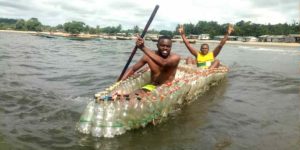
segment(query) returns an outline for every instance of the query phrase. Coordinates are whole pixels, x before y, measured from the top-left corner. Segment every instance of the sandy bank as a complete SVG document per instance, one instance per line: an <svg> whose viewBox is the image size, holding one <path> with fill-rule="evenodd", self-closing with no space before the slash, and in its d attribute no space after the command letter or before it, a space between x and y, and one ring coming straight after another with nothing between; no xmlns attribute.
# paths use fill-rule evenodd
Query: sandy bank
<svg viewBox="0 0 300 150"><path fill-rule="evenodd" d="M58 32L51 32L53 33L48 32L44 32L26 31L6 30L0 30L0 32L22 33L27 34L42 34L54 36L72 37L85 38L100 38L109 37L106 39L116 39L116 36L111 36L105 35L99 34L101 35L87 34L80 34L75 36L68 33ZM227 40L226 45L246 46L263 47L300 47L300 43L285 43L267 42L250 42L232 41L228 41ZM194 40L193 38L193 41L196 41L195 44L201 44L206 43L214 45L218 44L221 41L213 40ZM182 42L182 39L173 39L174 42Z"/></svg>
<svg viewBox="0 0 300 150"><path fill-rule="evenodd" d="M300 43L284 43L268 42L249 42L233 41L228 41L227 40L226 45L234 45L241 46L239 45L247 46L264 47L300 47ZM213 40L197 40L197 42L195 43L199 44L206 43L211 44L209 43L213 44L217 44L221 41Z"/></svg>
<svg viewBox="0 0 300 150"><path fill-rule="evenodd" d="M5 32L14 33L18 33L31 34L38 33L34 31L24 31L10 30L0 30L0 32Z"/></svg>
<svg viewBox="0 0 300 150"><path fill-rule="evenodd" d="M245 46L262 47L300 47L300 43L285 43L269 42L249 42L233 41L227 41L225 45L230 45L241 46ZM216 45L220 43L220 41L216 40L196 40L192 39L192 41L197 41L194 43L190 43L193 44L201 44L206 43L210 45ZM182 39L173 39L174 42L178 42L182 43Z"/></svg>

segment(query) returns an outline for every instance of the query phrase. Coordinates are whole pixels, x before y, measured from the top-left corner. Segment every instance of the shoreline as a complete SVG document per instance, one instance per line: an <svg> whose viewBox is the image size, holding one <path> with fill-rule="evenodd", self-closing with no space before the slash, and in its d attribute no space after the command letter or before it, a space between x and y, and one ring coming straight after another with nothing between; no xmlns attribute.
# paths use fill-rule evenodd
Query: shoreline
<svg viewBox="0 0 300 150"><path fill-rule="evenodd" d="M250 42L234 41L227 41L225 45L238 46L243 46L260 47L294 47L292 48L296 47L300 47L300 43L287 43L271 42ZM221 41L213 40L199 40L195 43L197 44L201 44L205 43L212 44L217 44Z"/></svg>
<svg viewBox="0 0 300 150"><path fill-rule="evenodd" d="M90 39L101 38L117 40L116 39L117 36L109 36L105 34L101 34L97 35L93 34L80 34L75 36L68 33L58 32L52 32L54 33L47 32L43 32L27 31L7 30L0 30L0 32L17 33L28 34L32 34L36 35L41 34L52 36L63 37L69 38L67 37L76 37L86 39ZM241 46L245 46L264 47L300 47L300 43L292 43L266 42L252 42L232 41L228 41L227 40L226 45ZM190 44L201 44L205 43L212 44L217 44L221 41L215 40L207 40L189 39L196 42ZM182 39L172 39L172 41L177 42L182 42Z"/></svg>

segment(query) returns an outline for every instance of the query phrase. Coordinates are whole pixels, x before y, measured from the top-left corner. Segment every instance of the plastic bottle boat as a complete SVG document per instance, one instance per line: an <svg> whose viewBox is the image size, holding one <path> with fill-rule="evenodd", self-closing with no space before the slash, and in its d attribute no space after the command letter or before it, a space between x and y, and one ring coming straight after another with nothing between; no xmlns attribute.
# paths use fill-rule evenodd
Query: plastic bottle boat
<svg viewBox="0 0 300 150"><path fill-rule="evenodd" d="M76 130L82 133L91 135L97 137L113 137L124 133L128 130L143 127L150 123L160 123L162 119L166 118L168 114L179 108L185 103L195 99L209 89L210 86L215 85L223 79L224 79L228 71L227 66L221 66L218 68L204 70L191 65L187 65L182 62L180 62L174 81L170 84L164 84L158 87L154 90L144 95L138 95L134 97L127 98L113 97L108 96L117 91L122 91L125 93L130 93L140 88L150 81L150 70L144 70L125 80L115 83L105 90L95 94L95 100L88 103L88 104L76 126Z"/></svg>

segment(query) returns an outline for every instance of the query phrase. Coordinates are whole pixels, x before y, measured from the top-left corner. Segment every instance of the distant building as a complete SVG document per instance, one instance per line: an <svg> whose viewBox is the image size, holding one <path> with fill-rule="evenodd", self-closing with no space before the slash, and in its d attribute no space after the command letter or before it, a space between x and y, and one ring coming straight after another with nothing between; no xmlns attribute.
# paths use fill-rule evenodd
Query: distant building
<svg viewBox="0 0 300 150"><path fill-rule="evenodd" d="M267 39L269 35L262 35L258 37L258 41L261 42L267 42Z"/></svg>
<svg viewBox="0 0 300 150"><path fill-rule="evenodd" d="M239 37L237 36L228 36L228 41L237 41ZM224 38L224 35L217 35L219 36L214 36L214 40L220 40Z"/></svg>
<svg viewBox="0 0 300 150"><path fill-rule="evenodd" d="M244 37L240 36L239 36L237 37L237 41L245 42L243 41L245 40Z"/></svg>
<svg viewBox="0 0 300 150"><path fill-rule="evenodd" d="M290 39L294 40L292 41L295 42L300 43L300 34L289 34L287 37Z"/></svg>
<svg viewBox="0 0 300 150"><path fill-rule="evenodd" d="M275 35L277 36L272 36L272 42L285 42L286 41L286 37L283 35Z"/></svg>
<svg viewBox="0 0 300 150"><path fill-rule="evenodd" d="M290 34L286 36L284 35L265 35L259 36L259 41L262 42L283 42L292 43L296 42L300 43L300 34Z"/></svg>
<svg viewBox="0 0 300 150"><path fill-rule="evenodd" d="M210 39L210 35L208 34L200 34L198 37L199 40L209 40Z"/></svg>
<svg viewBox="0 0 300 150"><path fill-rule="evenodd" d="M257 42L258 40L259 39L253 36L242 36L244 37L239 36L238 38L237 36L237 41L246 42Z"/></svg>
<svg viewBox="0 0 300 150"><path fill-rule="evenodd" d="M191 34L186 38L191 39L198 39L199 35L195 35Z"/></svg>
<svg viewBox="0 0 300 150"><path fill-rule="evenodd" d="M296 38L295 38L292 36L289 35L285 37L285 42L290 43L295 43L296 42Z"/></svg>
<svg viewBox="0 0 300 150"><path fill-rule="evenodd" d="M181 39L181 35L175 35L174 34L173 39Z"/></svg>
<svg viewBox="0 0 300 150"><path fill-rule="evenodd" d="M245 42L257 42L258 40L259 39L253 36L248 36L246 37L245 38Z"/></svg>
<svg viewBox="0 0 300 150"><path fill-rule="evenodd" d="M116 36L126 36L126 33L116 33Z"/></svg>
<svg viewBox="0 0 300 150"><path fill-rule="evenodd" d="M224 36L222 35L218 35L220 36L214 36L213 40L214 39L215 40L219 40L223 39Z"/></svg>
<svg viewBox="0 0 300 150"><path fill-rule="evenodd" d="M145 39L147 40L158 39L159 35L160 34L146 34Z"/></svg>
<svg viewBox="0 0 300 150"><path fill-rule="evenodd" d="M205 34L195 35L192 34L187 37L189 39L194 39L205 40L209 40L210 39L210 35L209 34Z"/></svg>

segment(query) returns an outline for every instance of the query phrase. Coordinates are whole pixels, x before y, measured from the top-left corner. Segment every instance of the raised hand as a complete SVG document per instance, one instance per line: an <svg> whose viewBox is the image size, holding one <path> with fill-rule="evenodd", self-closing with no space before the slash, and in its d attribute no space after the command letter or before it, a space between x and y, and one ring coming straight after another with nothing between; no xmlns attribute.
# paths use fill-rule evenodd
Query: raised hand
<svg viewBox="0 0 300 150"><path fill-rule="evenodd" d="M142 49L144 46L144 39L139 36L137 36L136 45L138 48Z"/></svg>
<svg viewBox="0 0 300 150"><path fill-rule="evenodd" d="M178 27L178 31L182 36L182 34L186 34L184 33L184 29L183 25L180 25L179 29Z"/></svg>
<svg viewBox="0 0 300 150"><path fill-rule="evenodd" d="M227 31L228 34L231 34L234 30L233 25L232 24L228 24Z"/></svg>

